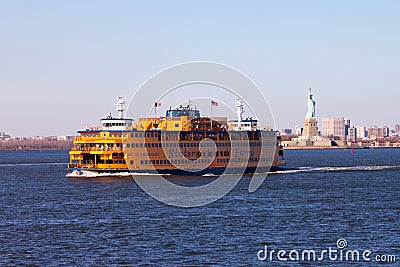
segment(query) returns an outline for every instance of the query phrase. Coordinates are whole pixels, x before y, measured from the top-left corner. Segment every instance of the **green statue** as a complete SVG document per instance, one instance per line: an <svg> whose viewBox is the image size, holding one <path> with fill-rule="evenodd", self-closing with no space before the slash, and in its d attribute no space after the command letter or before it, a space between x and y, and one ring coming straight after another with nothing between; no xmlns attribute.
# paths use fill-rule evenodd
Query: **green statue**
<svg viewBox="0 0 400 267"><path fill-rule="evenodd" d="M311 93L311 88L309 89L310 93L309 91L308 106L308 110L306 116L306 118L315 118L315 107L316 103L313 99L312 97L313 95Z"/></svg>

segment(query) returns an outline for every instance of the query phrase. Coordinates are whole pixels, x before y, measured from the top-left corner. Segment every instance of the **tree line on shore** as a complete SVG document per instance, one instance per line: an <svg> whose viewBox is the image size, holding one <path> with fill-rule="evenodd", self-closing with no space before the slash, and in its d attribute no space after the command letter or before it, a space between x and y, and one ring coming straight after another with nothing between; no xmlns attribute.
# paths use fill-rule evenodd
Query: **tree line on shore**
<svg viewBox="0 0 400 267"><path fill-rule="evenodd" d="M72 141L50 140L34 140L30 139L22 140L15 140L11 139L13 140L0 141L0 150L68 150L72 148Z"/></svg>

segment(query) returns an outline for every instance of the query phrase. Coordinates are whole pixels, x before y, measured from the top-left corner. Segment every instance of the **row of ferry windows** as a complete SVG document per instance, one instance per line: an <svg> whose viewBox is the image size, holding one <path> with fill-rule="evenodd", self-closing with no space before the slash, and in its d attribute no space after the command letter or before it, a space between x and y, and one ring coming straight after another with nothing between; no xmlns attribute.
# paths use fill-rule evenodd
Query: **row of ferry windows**
<svg viewBox="0 0 400 267"><path fill-rule="evenodd" d="M132 126L132 124L130 123L105 123L103 124L105 127L118 126Z"/></svg>
<svg viewBox="0 0 400 267"><path fill-rule="evenodd" d="M94 134L95 133L91 134L93 133L89 134L85 133L86 134L82 134L82 136L87 137L100 137L100 133ZM109 133L109 137L122 137L122 134L120 133ZM101 135L104 137L107 135L104 133ZM125 134L124 136L126 136Z"/></svg>
<svg viewBox="0 0 400 267"><path fill-rule="evenodd" d="M197 162L200 163L209 163L212 161L209 159L198 159L197 161L181 160L142 160L139 162L143 165L147 165L151 164L158 165L175 164L189 164ZM217 158L217 163L241 162L257 162L260 160L257 158L248 158L250 159L242 158ZM133 164L133 160L131 160L129 164ZM264 160L266 159L260 159L262 160L260 161Z"/></svg>
<svg viewBox="0 0 400 267"><path fill-rule="evenodd" d="M139 162L143 165L148 165L152 164L157 165L162 164L160 165L173 164L188 164L195 163L195 161L183 160L146 160L142 160ZM208 159L198 159L198 162L201 163L210 163L210 160ZM130 161L131 164L133 164L133 161Z"/></svg>
<svg viewBox="0 0 400 267"><path fill-rule="evenodd" d="M220 138L232 136L230 137L234 138L238 138L245 137L243 136L248 133L244 132L241 132L237 133L233 132L228 135L227 133L215 132L206 132L206 135L211 137L215 137L219 134ZM130 137L146 137L150 138L159 137L161 133L157 132L139 132L137 133L132 133L131 132ZM174 133L166 133L166 137L173 138L177 138L179 134L178 132ZM199 137L203 136L203 133L199 133L195 132L193 133L195 137ZM262 132L261 136L271 136L271 134L270 133L266 133ZM260 132L254 132L255 137L258 139L259 133ZM179 124L175 124L175 128L179 126ZM192 134L188 133L189 137Z"/></svg>
<svg viewBox="0 0 400 267"><path fill-rule="evenodd" d="M238 162L253 162L266 161L266 159L252 158L247 158L249 159L243 158L217 158L217 162L220 163Z"/></svg>
<svg viewBox="0 0 400 267"><path fill-rule="evenodd" d="M206 142L204 143L152 143L129 143L127 144L127 148L152 147L152 148L157 147L207 147L212 147L211 143ZM262 143L265 146L271 146L275 145L275 143L267 142L259 143L261 142L251 142L248 144L246 142L232 143L226 142L228 143L215 143L216 147L247 147L248 145L252 146L261 146Z"/></svg>

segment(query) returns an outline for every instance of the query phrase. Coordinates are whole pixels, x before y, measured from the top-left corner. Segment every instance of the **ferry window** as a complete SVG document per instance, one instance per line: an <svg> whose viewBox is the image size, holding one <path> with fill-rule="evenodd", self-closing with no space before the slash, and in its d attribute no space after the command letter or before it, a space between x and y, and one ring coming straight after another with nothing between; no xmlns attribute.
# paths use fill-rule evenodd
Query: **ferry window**
<svg viewBox="0 0 400 267"><path fill-rule="evenodd" d="M130 144L128 142L127 147L130 148Z"/></svg>
<svg viewBox="0 0 400 267"><path fill-rule="evenodd" d="M153 143L151 143L151 147L155 148L153 147L155 147L155 144Z"/></svg>
<svg viewBox="0 0 400 267"><path fill-rule="evenodd" d="M173 143L173 147L176 147L176 143Z"/></svg>
<svg viewBox="0 0 400 267"><path fill-rule="evenodd" d="M176 122L175 127L179 127L179 124L177 123Z"/></svg>
<svg viewBox="0 0 400 267"><path fill-rule="evenodd" d="M224 151L224 156L229 156L229 151Z"/></svg>
<svg viewBox="0 0 400 267"><path fill-rule="evenodd" d="M155 164L159 164L159 160L157 160L156 159Z"/></svg>
<svg viewBox="0 0 400 267"><path fill-rule="evenodd" d="M167 164L167 160L163 160L163 164Z"/></svg>
<svg viewBox="0 0 400 267"><path fill-rule="evenodd" d="M183 146L186 147L188 145L185 143L183 143Z"/></svg>
<svg viewBox="0 0 400 267"><path fill-rule="evenodd" d="M134 136L137 137L138 137L138 133L135 133Z"/></svg>

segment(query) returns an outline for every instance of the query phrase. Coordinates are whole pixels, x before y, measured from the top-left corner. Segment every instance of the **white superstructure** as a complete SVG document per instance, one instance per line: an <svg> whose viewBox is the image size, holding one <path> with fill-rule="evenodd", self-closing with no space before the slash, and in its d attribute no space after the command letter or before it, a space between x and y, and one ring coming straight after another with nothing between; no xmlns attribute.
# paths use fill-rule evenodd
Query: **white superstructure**
<svg viewBox="0 0 400 267"><path fill-rule="evenodd" d="M113 118L111 114L111 113L103 119L101 119L102 129L105 130L113 130L118 131L131 130L133 125L133 119L124 118L123 116L124 110L124 105L126 102L124 98L123 97L119 97L116 104L116 110L118 113L118 118Z"/></svg>

